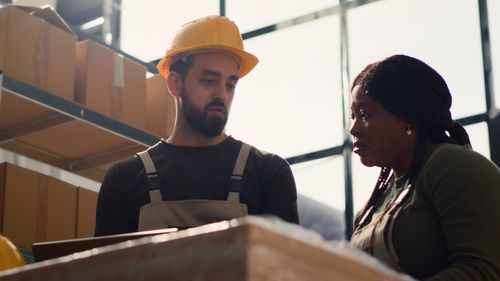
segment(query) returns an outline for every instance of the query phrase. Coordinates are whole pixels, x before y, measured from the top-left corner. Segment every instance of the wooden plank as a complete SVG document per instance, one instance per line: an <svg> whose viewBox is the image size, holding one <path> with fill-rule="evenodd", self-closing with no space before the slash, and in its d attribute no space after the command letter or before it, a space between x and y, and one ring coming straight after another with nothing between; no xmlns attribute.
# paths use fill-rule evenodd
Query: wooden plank
<svg viewBox="0 0 500 281"><path fill-rule="evenodd" d="M86 251L9 271L0 275L0 280L21 280L25 281L36 280L120 280L124 281L141 280L195 280L203 281L246 280L252 281L263 280L274 280L301 281L305 280L324 281L328 280L377 281L382 280L391 281L414 280L390 270L372 259L359 253L354 254L344 247L337 247L312 238L317 238L313 234L295 225L270 223L261 218L250 217L245 219L228 221L212 224L177 232L130 241Z"/></svg>

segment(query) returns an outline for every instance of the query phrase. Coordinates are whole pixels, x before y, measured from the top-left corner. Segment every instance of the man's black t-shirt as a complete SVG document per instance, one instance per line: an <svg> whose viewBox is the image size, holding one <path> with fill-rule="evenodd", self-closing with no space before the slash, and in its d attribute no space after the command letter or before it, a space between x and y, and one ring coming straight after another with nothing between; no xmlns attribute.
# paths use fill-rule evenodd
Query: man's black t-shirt
<svg viewBox="0 0 500 281"><path fill-rule="evenodd" d="M169 201L195 199L226 200L228 195L228 187L236 159L242 142L229 137L218 145L206 147L188 147L171 145L163 141L158 145L149 151L152 159L161 178L161 191L163 199ZM134 156L119 162L109 169L103 181L98 197L95 236L134 232L138 230L138 221L140 207L151 202L146 187L146 176L143 164L138 157ZM295 183L289 164L281 157L252 148L250 152L244 172L244 185L240 197L241 203L246 203L250 215L268 214L277 216L286 221L295 223L299 222L297 207L297 196Z"/></svg>

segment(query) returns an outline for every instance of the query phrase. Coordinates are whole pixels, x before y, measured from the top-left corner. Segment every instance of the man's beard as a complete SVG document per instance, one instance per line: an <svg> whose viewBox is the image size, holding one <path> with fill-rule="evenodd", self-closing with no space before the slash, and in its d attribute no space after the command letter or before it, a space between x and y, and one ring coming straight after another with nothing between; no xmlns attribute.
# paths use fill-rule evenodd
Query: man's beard
<svg viewBox="0 0 500 281"><path fill-rule="evenodd" d="M185 92L184 86L181 90L180 96L182 99L182 106L183 114L185 118L192 128L201 134L208 137L212 137L220 135L222 133L227 122L228 116L227 111L225 112L224 117L214 116L208 116L208 112L211 106L218 106L222 107L226 110L225 104L219 100L214 100L204 107L203 112L194 107L191 101L188 96Z"/></svg>

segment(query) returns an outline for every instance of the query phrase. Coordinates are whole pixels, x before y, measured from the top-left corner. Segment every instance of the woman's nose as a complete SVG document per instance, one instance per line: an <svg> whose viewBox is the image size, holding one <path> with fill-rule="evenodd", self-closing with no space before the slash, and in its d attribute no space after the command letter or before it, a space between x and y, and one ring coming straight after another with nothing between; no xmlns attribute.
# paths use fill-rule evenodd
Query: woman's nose
<svg viewBox="0 0 500 281"><path fill-rule="evenodd" d="M359 124L358 119L352 119L351 122L351 126L349 132L353 137L358 137L360 133L359 130Z"/></svg>

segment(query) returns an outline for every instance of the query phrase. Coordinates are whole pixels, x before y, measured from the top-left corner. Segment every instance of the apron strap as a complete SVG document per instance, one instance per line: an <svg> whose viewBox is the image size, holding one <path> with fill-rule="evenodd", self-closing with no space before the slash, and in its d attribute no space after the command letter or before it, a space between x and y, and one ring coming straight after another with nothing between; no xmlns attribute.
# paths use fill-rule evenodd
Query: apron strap
<svg viewBox="0 0 500 281"><path fill-rule="evenodd" d="M227 201L238 203L240 202L240 193L243 188L243 175L244 171L251 147L251 146L243 142L239 152L233 171L230 181L229 186L229 191Z"/></svg>
<svg viewBox="0 0 500 281"><path fill-rule="evenodd" d="M150 198L150 202L153 203L161 202L163 201L161 193L159 189L154 189L156 190L150 190L149 192Z"/></svg>
<svg viewBox="0 0 500 281"><path fill-rule="evenodd" d="M149 193L151 203L160 202L162 201L162 198L160 190L161 183L160 182L160 177L156 170L156 168L147 150L137 153L137 154L144 166L147 178L146 187Z"/></svg>
<svg viewBox="0 0 500 281"><path fill-rule="evenodd" d="M146 174L151 174L156 173L156 169L154 164L147 150L143 151L138 153L137 154L141 160L145 169Z"/></svg>

